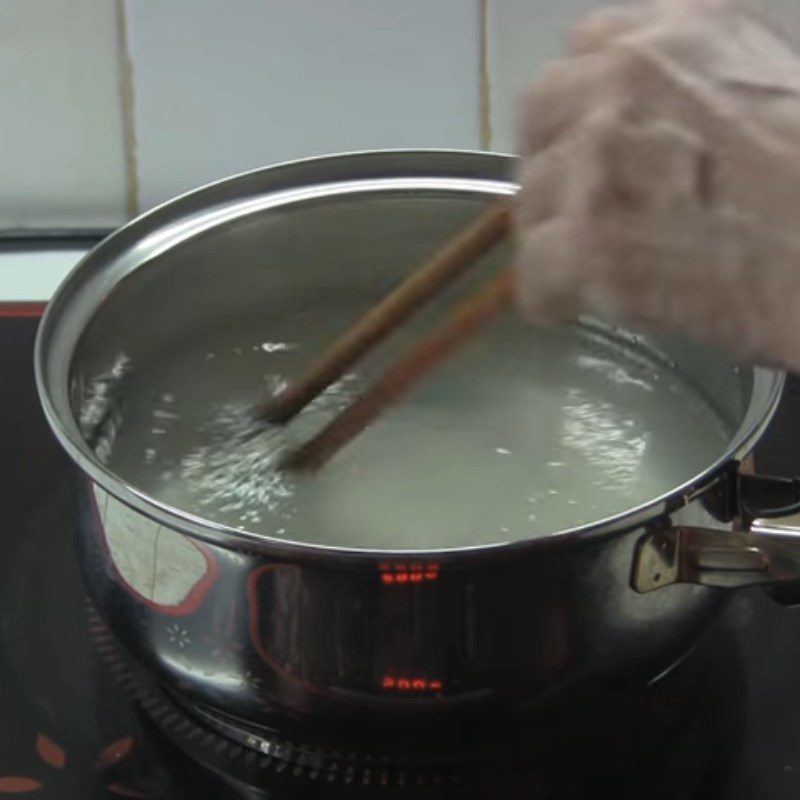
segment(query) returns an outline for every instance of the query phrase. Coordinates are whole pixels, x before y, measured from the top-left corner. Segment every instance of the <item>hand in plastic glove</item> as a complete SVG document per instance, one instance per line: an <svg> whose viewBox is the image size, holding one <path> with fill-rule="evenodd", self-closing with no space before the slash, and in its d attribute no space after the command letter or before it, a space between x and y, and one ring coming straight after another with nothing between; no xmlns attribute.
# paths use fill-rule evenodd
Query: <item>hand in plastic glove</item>
<svg viewBox="0 0 800 800"><path fill-rule="evenodd" d="M588 309L655 328L674 328L753 360L771 362L800 370L800 60L778 34L726 2L675 0L607 11L582 24L573 34L567 57L551 65L525 98L522 140L523 161L518 209L519 254L516 267L518 304L533 322L561 320Z"/></svg>

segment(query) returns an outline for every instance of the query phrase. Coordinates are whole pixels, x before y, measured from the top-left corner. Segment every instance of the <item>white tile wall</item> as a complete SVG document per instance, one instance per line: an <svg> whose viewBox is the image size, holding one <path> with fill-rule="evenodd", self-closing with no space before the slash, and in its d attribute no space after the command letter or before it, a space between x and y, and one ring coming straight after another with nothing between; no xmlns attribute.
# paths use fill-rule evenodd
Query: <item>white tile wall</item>
<svg viewBox="0 0 800 800"><path fill-rule="evenodd" d="M0 0L0 228L115 225L126 217L126 155L136 168L143 208L199 184L242 170L295 157L352 149L391 147L477 147L480 139L479 80L480 0L224 0ZM492 149L514 150L515 99L543 62L559 53L568 27L605 0L487 0ZM129 45L133 61L136 154L124 147L116 2L126 9ZM746 0L781 23L800 43L800 2L796 0Z"/></svg>
<svg viewBox="0 0 800 800"><path fill-rule="evenodd" d="M18 227L114 225L124 219L125 185L115 7L111 0L3 0L0 4L0 174L0 228Z"/></svg>
<svg viewBox="0 0 800 800"><path fill-rule="evenodd" d="M518 97L543 64L561 53L569 29L585 15L594 9L612 4L607 0L488 0L488 50L490 98L491 149L512 152L516 150L516 108ZM760 10L786 30L796 41L800 43L800 2L796 0L745 0L750 6Z"/></svg>
<svg viewBox="0 0 800 800"><path fill-rule="evenodd" d="M394 147L477 147L479 143L479 0L361 0L172 0L165 2L127 0L129 43L134 72L137 155L141 202L144 208L199 184L243 170L303 156L349 150Z"/></svg>
<svg viewBox="0 0 800 800"><path fill-rule="evenodd" d="M516 152L516 108L519 95L535 76L541 65L561 54L567 32L582 17L591 10L605 5L604 0L559 0L553 3L542 0L489 0L488 27L488 64L489 68L491 148L506 152Z"/></svg>

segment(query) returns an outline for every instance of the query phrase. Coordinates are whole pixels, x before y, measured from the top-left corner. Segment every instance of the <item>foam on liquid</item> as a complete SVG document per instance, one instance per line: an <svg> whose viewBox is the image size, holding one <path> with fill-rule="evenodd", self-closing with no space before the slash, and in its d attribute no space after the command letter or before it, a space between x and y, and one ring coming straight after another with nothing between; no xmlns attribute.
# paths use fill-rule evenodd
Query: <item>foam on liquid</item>
<svg viewBox="0 0 800 800"><path fill-rule="evenodd" d="M538 331L509 316L472 344L364 432L316 475L294 475L275 470L276 456L292 443L305 439L356 394L376 369L346 376L285 429L272 429L252 420L253 404L300 372L322 348L331 330L315 331L313 320L288 318L266 326L263 320L242 324L170 350L154 363L126 367L112 434L103 436L96 449L116 472L141 489L169 505L233 527L290 540L359 548L416 549L467 546L541 536L613 515L654 498L695 475L719 455L733 434L707 403L670 368L578 329ZM343 329L355 316L351 309L333 311L332 329Z"/></svg>

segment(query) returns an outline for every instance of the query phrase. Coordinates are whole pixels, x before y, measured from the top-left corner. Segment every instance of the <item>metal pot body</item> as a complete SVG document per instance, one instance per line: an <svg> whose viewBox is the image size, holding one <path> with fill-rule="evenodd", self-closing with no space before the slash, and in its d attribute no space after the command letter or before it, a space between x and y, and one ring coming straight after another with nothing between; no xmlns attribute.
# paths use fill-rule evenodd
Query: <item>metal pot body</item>
<svg viewBox="0 0 800 800"><path fill-rule="evenodd" d="M418 744L440 727L466 720L507 725L563 693L585 690L600 680L649 680L682 657L723 601L724 591L682 584L653 593L637 593L629 584L638 540L654 530L652 524L579 544L567 542L475 559L377 555L352 561L329 556L296 560L252 550L208 544L144 516L85 479L79 541L80 561L91 598L127 649L181 695L212 711L284 731L353 729L413 737ZM683 523L708 526L709 516L698 498L677 513Z"/></svg>
<svg viewBox="0 0 800 800"><path fill-rule="evenodd" d="M447 152L388 152L335 157L291 164L240 176L184 196L134 221L93 250L59 289L40 328L35 369L43 407L56 435L81 471L80 558L90 595L123 644L170 688L216 717L323 736L328 729L354 726L362 734L392 731L421 746L442 724L522 718L545 700L597 681L629 677L651 679L682 656L726 597L718 588L674 581L657 591L632 585L641 541L657 532L674 528L732 531L735 515L725 498L736 488L731 468L752 449L777 404L783 377L767 370L741 370L712 352L673 337L652 338L608 328L609 334L659 354L685 373L735 427L729 448L707 469L647 504L596 524L542 538L475 548L420 552L349 550L269 539L208 522L157 502L109 471L81 434L76 417L88 379L107 370L121 351L143 361L169 340L192 334L244 310L278 314L282 305L339 288L361 291L367 306L406 270L498 196L513 194L513 160L503 156ZM301 265L323 257L331 268L320 286L307 279ZM492 257L498 267L509 255L501 250ZM658 584L657 567L646 580Z"/></svg>

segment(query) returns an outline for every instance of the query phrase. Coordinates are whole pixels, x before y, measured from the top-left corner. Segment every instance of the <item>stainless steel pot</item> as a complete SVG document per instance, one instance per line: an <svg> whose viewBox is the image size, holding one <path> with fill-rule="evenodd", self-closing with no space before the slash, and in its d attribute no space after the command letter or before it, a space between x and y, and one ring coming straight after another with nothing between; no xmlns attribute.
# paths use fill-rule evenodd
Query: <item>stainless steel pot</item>
<svg viewBox="0 0 800 800"><path fill-rule="evenodd" d="M702 473L644 507L546 538L469 549L420 552L347 550L268 539L211 523L162 505L108 471L81 437L75 417L85 382L121 351L143 360L163 343L250 308L271 309L326 288L308 285L301 266L308 259L327 259L331 282L361 280L374 294L497 196L514 193L511 158L458 152L382 152L305 161L241 175L178 198L122 228L91 252L60 287L40 328L36 357L37 381L47 418L81 474L80 558L90 595L126 648L211 723L241 732L248 743L267 748L265 727L322 736L355 723L363 736L415 731L409 747L427 742L424 734L450 722L520 719L548 697L617 676L653 677L682 657L728 596L721 588L800 577L800 546L791 527L754 520L765 497L788 513L799 499L795 483L740 477L738 467L763 432L779 399L783 376L763 369L740 369L702 347L668 336L631 339L669 357L737 429L729 448ZM343 268L354 263L382 265L355 278Z"/></svg>

